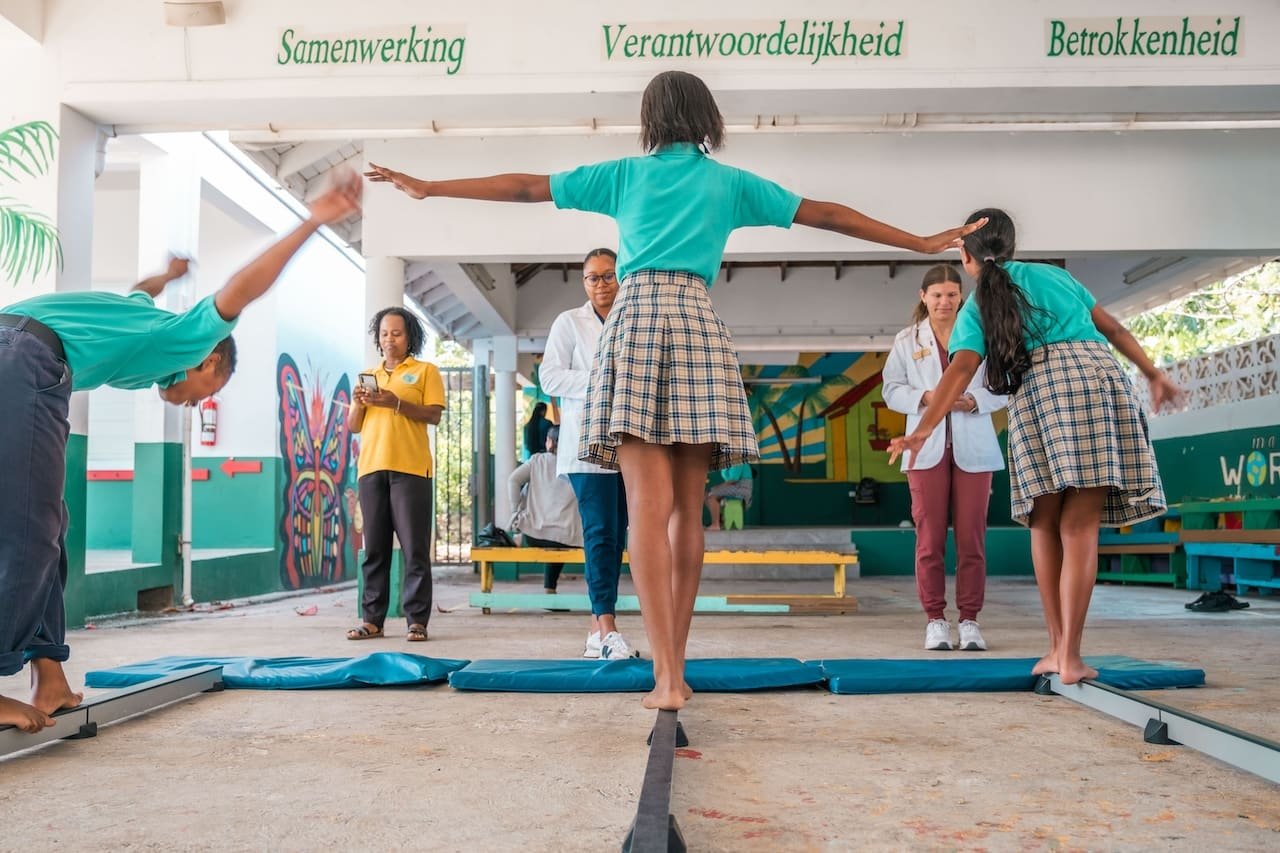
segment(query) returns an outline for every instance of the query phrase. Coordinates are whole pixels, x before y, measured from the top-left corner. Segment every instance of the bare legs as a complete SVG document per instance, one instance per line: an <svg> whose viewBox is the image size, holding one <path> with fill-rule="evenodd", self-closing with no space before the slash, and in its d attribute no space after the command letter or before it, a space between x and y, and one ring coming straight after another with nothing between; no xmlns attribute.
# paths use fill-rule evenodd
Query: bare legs
<svg viewBox="0 0 1280 853"><path fill-rule="evenodd" d="M676 710L682 707L690 692L684 681L685 650L702 567L703 539L701 516L705 482L711 454L710 445L652 445L627 437L618 448L618 458L626 486L630 531L630 563L654 664L655 689L642 700L645 707Z"/></svg>
<svg viewBox="0 0 1280 853"><path fill-rule="evenodd" d="M1033 561L1050 641L1050 651L1032 669L1037 674L1056 672L1064 683L1076 683L1082 679L1096 677L1096 671L1084 664L1081 655L1082 635L1097 572L1097 540L1100 521L1107 490L1103 488L1073 489L1035 499L1030 521Z"/></svg>
<svg viewBox="0 0 1280 853"><path fill-rule="evenodd" d="M705 499L705 505L709 511L711 520L707 529L714 530L719 530L721 526L720 521L720 499L708 495Z"/></svg>

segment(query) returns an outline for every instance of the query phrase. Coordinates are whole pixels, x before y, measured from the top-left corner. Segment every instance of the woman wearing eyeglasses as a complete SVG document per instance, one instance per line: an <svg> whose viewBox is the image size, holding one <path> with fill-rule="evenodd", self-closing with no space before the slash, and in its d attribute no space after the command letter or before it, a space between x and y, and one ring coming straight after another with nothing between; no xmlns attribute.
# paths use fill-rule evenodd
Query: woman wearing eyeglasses
<svg viewBox="0 0 1280 853"><path fill-rule="evenodd" d="M631 657L633 652L617 628L615 615L622 556L628 519L622 478L617 471L579 460L577 453L590 373L603 326L617 295L616 254L608 248L592 249L583 262L583 283L588 302L559 315L551 327L539 375L544 392L561 398L561 437L557 458L557 476L567 477L573 487L582 521L586 577L592 610L591 625L582 657L611 659Z"/></svg>

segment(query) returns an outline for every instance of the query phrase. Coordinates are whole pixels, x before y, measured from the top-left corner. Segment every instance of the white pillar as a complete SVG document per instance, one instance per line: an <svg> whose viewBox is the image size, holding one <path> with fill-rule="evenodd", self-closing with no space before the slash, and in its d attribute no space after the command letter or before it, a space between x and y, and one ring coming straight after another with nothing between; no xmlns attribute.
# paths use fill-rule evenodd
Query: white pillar
<svg viewBox="0 0 1280 853"><path fill-rule="evenodd" d="M201 176L194 158L186 151L180 149L143 158L139 173L138 254L137 280L162 273L171 255L198 259L201 192ZM177 443L183 440L184 409L165 404L152 389L136 396L135 421L135 441L141 443L168 442ZM185 278L170 284L156 300L157 306L176 312L185 311L194 304L199 266L197 262Z"/></svg>
<svg viewBox="0 0 1280 853"><path fill-rule="evenodd" d="M501 526L507 526L512 510L507 494L506 484L516 465L517 420L518 416L516 397L517 339L513 336L494 337L492 354L495 380L495 416L494 433L495 437L494 458L495 522Z"/></svg>
<svg viewBox="0 0 1280 853"><path fill-rule="evenodd" d="M387 307L402 307L404 303L405 263L402 258L381 256L366 258L366 285L364 326L367 331L367 325L377 312ZM371 366L379 363L380 359L371 334L366 333L365 340L366 366Z"/></svg>

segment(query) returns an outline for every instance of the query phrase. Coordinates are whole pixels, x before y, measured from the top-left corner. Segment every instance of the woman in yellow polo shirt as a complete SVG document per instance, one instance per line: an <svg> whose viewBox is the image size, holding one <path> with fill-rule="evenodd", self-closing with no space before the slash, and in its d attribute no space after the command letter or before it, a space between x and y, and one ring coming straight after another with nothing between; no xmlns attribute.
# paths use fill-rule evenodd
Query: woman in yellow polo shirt
<svg viewBox="0 0 1280 853"><path fill-rule="evenodd" d="M425 641L432 603L430 548L433 462L426 427L439 423L446 402L440 373L434 365L416 360L426 337L420 321L405 308L393 307L377 312L369 327L383 362L363 374L353 394L353 403L348 418L349 431L363 435L357 469L359 499L364 522L362 625L347 632L348 640L365 640L383 636L383 626L389 605L393 531L400 544L404 558L403 609L408 625L408 641ZM373 375L377 390L367 387L366 375Z"/></svg>

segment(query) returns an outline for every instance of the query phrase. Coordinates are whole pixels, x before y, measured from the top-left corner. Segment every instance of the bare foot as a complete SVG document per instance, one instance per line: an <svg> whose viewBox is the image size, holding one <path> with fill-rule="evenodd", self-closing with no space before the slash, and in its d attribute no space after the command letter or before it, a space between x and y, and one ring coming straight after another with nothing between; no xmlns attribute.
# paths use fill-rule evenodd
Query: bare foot
<svg viewBox="0 0 1280 853"><path fill-rule="evenodd" d="M648 709L663 710L679 710L684 706L686 698L681 690L656 689L642 698L642 705Z"/></svg>
<svg viewBox="0 0 1280 853"><path fill-rule="evenodd" d="M27 733L35 733L47 727L55 725L55 720L35 707L0 695L0 725L12 725Z"/></svg>
<svg viewBox="0 0 1280 853"><path fill-rule="evenodd" d="M687 681L682 681L682 692L686 700L692 698L694 692L692 688L688 685Z"/></svg>
<svg viewBox="0 0 1280 853"><path fill-rule="evenodd" d="M1073 684L1085 679L1093 679L1097 677L1097 670L1085 664L1079 656L1072 658L1065 658L1062 662L1059 673L1061 681L1065 684Z"/></svg>
<svg viewBox="0 0 1280 853"><path fill-rule="evenodd" d="M1051 651L1047 655L1043 657L1033 666L1032 675L1039 675L1056 674L1059 670L1056 651Z"/></svg>
<svg viewBox="0 0 1280 853"><path fill-rule="evenodd" d="M42 658L32 660L32 692L31 705L48 715L57 711L77 707L83 700L83 694L71 690L60 662Z"/></svg>

